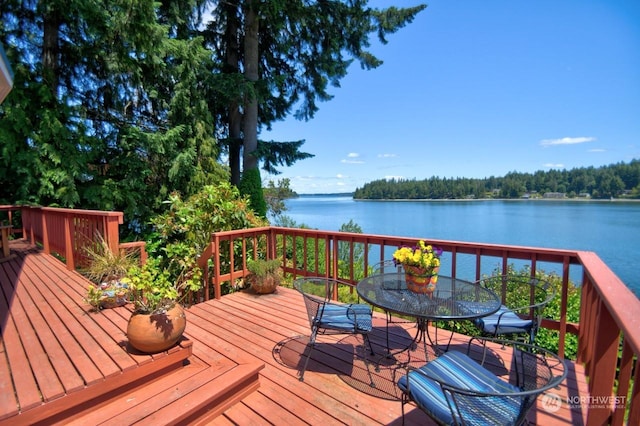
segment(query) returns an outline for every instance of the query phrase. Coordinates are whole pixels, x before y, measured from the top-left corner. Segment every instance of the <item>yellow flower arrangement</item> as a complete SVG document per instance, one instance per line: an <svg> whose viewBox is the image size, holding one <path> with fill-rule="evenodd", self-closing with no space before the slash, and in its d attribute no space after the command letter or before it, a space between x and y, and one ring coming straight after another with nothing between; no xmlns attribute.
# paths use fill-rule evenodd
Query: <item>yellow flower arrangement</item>
<svg viewBox="0 0 640 426"><path fill-rule="evenodd" d="M442 249L428 245L421 239L415 247L409 247L405 246L398 249L394 252L393 257L395 264L399 264L418 267L430 271L440 266L440 257L442 254Z"/></svg>

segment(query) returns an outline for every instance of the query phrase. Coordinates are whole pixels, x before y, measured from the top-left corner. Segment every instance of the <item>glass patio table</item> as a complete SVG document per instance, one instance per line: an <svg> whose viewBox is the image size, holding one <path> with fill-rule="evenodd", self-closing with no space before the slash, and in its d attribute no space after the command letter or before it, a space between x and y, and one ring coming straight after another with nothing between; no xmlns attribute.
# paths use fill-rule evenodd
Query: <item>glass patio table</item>
<svg viewBox="0 0 640 426"><path fill-rule="evenodd" d="M469 320L493 314L500 308L501 302L498 296L492 291L472 282L440 275L439 274L436 289L432 294L419 294L408 290L401 268L398 272L375 274L366 277L357 284L357 293L366 302L385 311L387 315L387 357L406 351L419 342L423 343L426 355L427 351L427 337L437 353L437 333L435 345L432 340L427 326L429 321L436 321L440 320L451 321ZM411 343L406 347L392 354L389 345L389 325L392 313L416 319L417 331Z"/></svg>

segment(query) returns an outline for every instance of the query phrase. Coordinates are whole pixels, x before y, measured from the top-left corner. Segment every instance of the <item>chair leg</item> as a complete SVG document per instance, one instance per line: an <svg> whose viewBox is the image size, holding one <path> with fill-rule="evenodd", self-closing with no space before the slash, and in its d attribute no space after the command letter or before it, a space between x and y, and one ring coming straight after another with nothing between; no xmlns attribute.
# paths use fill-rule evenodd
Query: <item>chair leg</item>
<svg viewBox="0 0 640 426"><path fill-rule="evenodd" d="M408 401L407 400L406 394L403 393L402 397L401 398L401 407L402 421L402 425L404 426L405 422L405 406Z"/></svg>
<svg viewBox="0 0 640 426"><path fill-rule="evenodd" d="M303 367L300 373L299 380L300 382L304 381L304 374L306 370L310 357L315 345L315 343L317 332L317 328L314 328L310 337L309 343L307 344L308 352L307 356L304 363Z"/></svg>
<svg viewBox="0 0 640 426"><path fill-rule="evenodd" d="M368 375L369 375L370 382L370 386L373 388L377 387L376 386L373 380L372 374L370 370L369 365L368 357L366 353L366 347L368 344L370 351L371 356L372 355L376 355L375 354L373 350L371 342L369 338L368 334L362 334L364 342L363 344L364 360Z"/></svg>
<svg viewBox="0 0 640 426"><path fill-rule="evenodd" d="M388 352L390 351L389 348L390 347L389 342L389 324L391 321L391 313L387 311L385 311L386 321L386 347Z"/></svg>
<svg viewBox="0 0 640 426"><path fill-rule="evenodd" d="M369 347L370 353L371 355L375 355L375 353L372 347L372 345L368 335L367 334L363 334L363 339L365 340Z"/></svg>

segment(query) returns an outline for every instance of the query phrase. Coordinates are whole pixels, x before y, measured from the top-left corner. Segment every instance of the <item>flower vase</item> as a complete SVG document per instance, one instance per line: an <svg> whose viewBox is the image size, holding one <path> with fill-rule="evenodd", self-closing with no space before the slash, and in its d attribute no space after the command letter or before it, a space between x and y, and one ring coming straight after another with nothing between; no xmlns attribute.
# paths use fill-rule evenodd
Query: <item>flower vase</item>
<svg viewBox="0 0 640 426"><path fill-rule="evenodd" d="M405 273L405 281L408 289L414 293L432 295L436 288L437 279L439 267L429 269L408 265L403 265Z"/></svg>

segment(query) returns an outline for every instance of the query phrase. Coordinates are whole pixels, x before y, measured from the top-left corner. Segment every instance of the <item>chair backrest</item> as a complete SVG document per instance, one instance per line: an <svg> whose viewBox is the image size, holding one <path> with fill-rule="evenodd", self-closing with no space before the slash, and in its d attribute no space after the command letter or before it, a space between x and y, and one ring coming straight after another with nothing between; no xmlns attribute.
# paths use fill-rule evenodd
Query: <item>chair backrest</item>
<svg viewBox="0 0 640 426"><path fill-rule="evenodd" d="M331 278L317 277L307 277L294 280L293 287L303 295L310 325L313 328L316 319L321 317L324 305L334 299L333 295L337 293L337 287L340 282Z"/></svg>
<svg viewBox="0 0 640 426"><path fill-rule="evenodd" d="M481 422L489 424L497 420L504 421L500 416L511 411L508 415L509 422L517 425L522 423L540 395L555 388L566 378L567 372L565 362L555 354L538 347L515 341L493 340L502 345L512 347L510 364L505 361L505 368L509 370L508 384L513 386L512 390L505 385L493 386L493 390L475 390L461 389L455 386L443 385L443 390L452 405L452 410L457 418L463 419L486 416ZM468 374L474 369L470 368L461 374ZM473 382L474 378L468 376L468 382Z"/></svg>
<svg viewBox="0 0 640 426"><path fill-rule="evenodd" d="M554 289L548 281L527 276L506 274L508 275L496 275L481 279L477 282L482 286L495 292L506 307L520 315L524 315L530 318L534 321L534 333L539 327L541 322L544 309L549 302L554 298L555 294Z"/></svg>
<svg viewBox="0 0 640 426"><path fill-rule="evenodd" d="M387 259L389 260L384 260L378 263L373 265L371 268L373 274L389 273L393 273L395 272L399 273L403 273L403 269L401 265L396 265L393 259Z"/></svg>
<svg viewBox="0 0 640 426"><path fill-rule="evenodd" d="M558 355L539 347L525 343L501 339L475 337L470 339L466 352L450 351L439 357L400 379L398 385L421 408L431 416L444 423L448 423L452 420L463 424L467 422L475 424L521 424L540 394L556 387L566 378L567 372L565 363ZM485 356L486 349L493 353L490 357ZM410 374L414 374L413 378L409 379Z"/></svg>

